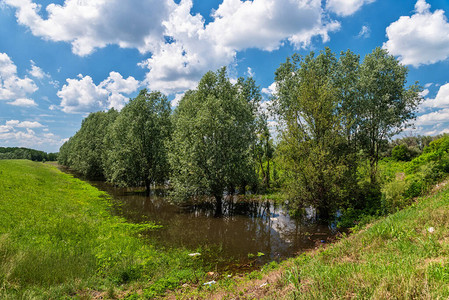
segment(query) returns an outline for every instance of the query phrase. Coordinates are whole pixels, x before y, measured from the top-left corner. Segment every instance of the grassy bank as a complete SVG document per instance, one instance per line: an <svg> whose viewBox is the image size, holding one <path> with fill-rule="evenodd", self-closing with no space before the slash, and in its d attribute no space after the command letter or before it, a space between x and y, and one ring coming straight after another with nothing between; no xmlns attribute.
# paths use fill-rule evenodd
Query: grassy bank
<svg viewBox="0 0 449 300"><path fill-rule="evenodd" d="M236 297L243 299L391 299L447 299L449 295L449 184L442 182L429 195L418 198L407 208L369 224L356 232L325 248L321 248L284 262L273 271L254 274L246 277L220 283L210 291L187 290L179 291L177 296L181 298L187 294L203 299L229 299Z"/></svg>
<svg viewBox="0 0 449 300"><path fill-rule="evenodd" d="M59 171L51 165L23 160L0 160L0 299L34 298L41 299L72 297L88 298L100 295L107 298L112 298L116 296L125 297L130 294L147 298L163 294L165 290L174 288L186 282L197 282L203 275L201 260L189 257L187 251L157 249L139 239L139 233L146 230L157 230L153 224L129 224L120 218L112 216L109 211L110 205L106 194L83 182Z"/></svg>

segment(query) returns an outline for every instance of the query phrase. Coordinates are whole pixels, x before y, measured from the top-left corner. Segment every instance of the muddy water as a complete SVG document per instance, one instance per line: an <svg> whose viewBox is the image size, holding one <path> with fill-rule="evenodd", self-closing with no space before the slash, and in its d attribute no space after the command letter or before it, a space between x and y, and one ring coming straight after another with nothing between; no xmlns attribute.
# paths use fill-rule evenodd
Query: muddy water
<svg viewBox="0 0 449 300"><path fill-rule="evenodd" d="M315 222L313 212L308 210L308 215L300 220L291 217L285 207L276 205L271 201L259 199L251 200L235 196L226 198L223 204L223 217L214 217L215 208L213 202L187 207L182 207L168 203L165 189L154 189L149 197L131 188L117 188L103 182L88 181L93 185L113 196L113 207L115 213L126 218L130 222L146 222L150 221L160 224L162 228L146 233L149 242L165 248L181 247L186 248L193 252L201 252L203 258L217 270L248 271L271 261L277 261L290 257L328 242L334 237L337 232L329 226Z"/></svg>
<svg viewBox="0 0 449 300"><path fill-rule="evenodd" d="M113 196L115 212L132 222L144 222L151 221L164 226L157 230L147 233L150 240L163 247L184 247L193 252L201 252L204 258L218 270L247 271L271 261L277 261L290 257L328 242L334 237L337 232L329 226L315 222L313 212L309 211L309 215L301 220L290 217L286 208L275 204L268 200L250 200L235 196L226 198L223 204L223 216L218 218L214 217L215 208L213 202L189 207L181 207L171 204L167 201L164 189L153 191L150 198L129 188L116 188L101 182L93 182L97 187Z"/></svg>

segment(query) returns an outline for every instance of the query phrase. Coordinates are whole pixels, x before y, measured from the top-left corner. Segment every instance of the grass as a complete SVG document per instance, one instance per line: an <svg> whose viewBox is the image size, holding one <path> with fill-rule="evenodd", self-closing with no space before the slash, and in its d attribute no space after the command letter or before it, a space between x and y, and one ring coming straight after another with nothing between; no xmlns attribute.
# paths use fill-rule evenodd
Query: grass
<svg viewBox="0 0 449 300"><path fill-rule="evenodd" d="M106 298L148 298L163 295L167 289L173 289L186 282L193 283L198 282L204 275L201 258L193 259L188 256L187 250L177 249L168 250L158 249L140 239L139 233L145 230L158 230L154 224L128 224L123 219L111 215L108 196L90 185L61 172L51 165L23 160L0 160L0 299L7 299L56 299L69 297L82 298L90 298L96 295L101 295Z"/></svg>
<svg viewBox="0 0 449 300"><path fill-rule="evenodd" d="M293 266L284 274L296 274L296 276L290 276L286 283L293 290L287 295L292 298L303 299L339 299L343 298L378 299L428 299L449 298L449 190L446 186L443 190L431 196L419 198L414 204L403 210L382 219L368 226L359 232L345 238L326 249L312 254L304 254L293 260Z"/></svg>
<svg viewBox="0 0 449 300"><path fill-rule="evenodd" d="M381 218L365 226L349 236L343 236L338 242L298 256L271 268L267 268L256 274L218 281L216 286L209 290L198 288L177 291L176 296L181 299L195 298L200 299L374 299L449 299L449 185L443 182L431 195L419 197L408 207L391 215Z"/></svg>

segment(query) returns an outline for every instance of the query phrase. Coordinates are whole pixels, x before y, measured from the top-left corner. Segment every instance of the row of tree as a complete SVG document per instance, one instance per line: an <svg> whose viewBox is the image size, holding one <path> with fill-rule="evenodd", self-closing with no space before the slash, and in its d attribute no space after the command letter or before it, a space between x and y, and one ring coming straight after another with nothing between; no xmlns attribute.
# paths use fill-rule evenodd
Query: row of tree
<svg viewBox="0 0 449 300"><path fill-rule="evenodd" d="M0 147L0 159L26 159L34 161L57 161L57 153L46 153L46 152L28 148L20 147Z"/></svg>
<svg viewBox="0 0 449 300"><path fill-rule="evenodd" d="M309 205L317 207L322 217L326 218L340 206L362 207L367 205L359 188L364 179L360 177L360 165L367 163L369 167L369 187L376 186L377 163L390 138L398 133L414 118L415 110L421 99L419 95L421 88L417 85L406 87L407 69L384 50L377 48L361 62L359 56L349 51L338 56L327 49L316 55L312 53L304 57L295 54L279 67L275 74L276 91L273 97L272 113L279 122L279 137L275 147L267 125L267 115L260 110L261 94L253 79L240 79L234 84L228 77L225 69L204 74L196 89L187 92L172 113L167 97L158 92L143 90L119 112L112 109L107 112L92 113L83 121L81 129L60 148L59 161L88 176L102 177L117 185L145 185L148 194L151 183L169 182L173 189L173 199L184 200L204 195L216 198L218 214L224 193L245 192L246 186L269 185L275 156L279 166L284 189L296 209Z"/></svg>
<svg viewBox="0 0 449 300"><path fill-rule="evenodd" d="M238 189L242 191L249 185L255 185L257 181L257 171L256 156L262 163L262 169L266 157L270 159L270 154L264 153L271 151L266 145L271 143L266 118L259 113L260 92L253 79L240 79L234 84L230 81L224 68L216 72L209 72L201 79L196 90L192 90L187 92L173 113L167 97L158 92L150 92L143 90L119 112L112 109L107 112L91 113L82 123L81 129L60 148L59 162L90 177L102 177L115 184L126 186L145 185L148 194L151 184L169 182L174 188L173 198L180 201L194 197L205 195L215 196L218 210L221 206L222 197L225 192L232 193ZM269 179L265 177L265 182L269 184ZM263 146L260 141L263 136Z"/></svg>

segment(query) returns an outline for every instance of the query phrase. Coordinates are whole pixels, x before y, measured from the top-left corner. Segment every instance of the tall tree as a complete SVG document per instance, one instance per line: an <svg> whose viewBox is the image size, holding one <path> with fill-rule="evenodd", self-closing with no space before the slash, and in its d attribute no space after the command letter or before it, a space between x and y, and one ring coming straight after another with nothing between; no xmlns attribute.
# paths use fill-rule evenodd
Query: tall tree
<svg viewBox="0 0 449 300"><path fill-rule="evenodd" d="M170 115L171 111L170 104L167 97L158 92L149 92L144 88L136 98L131 100L122 110L112 126L109 135L106 137L110 144L107 153L106 176L109 181L120 185L145 185L147 196L150 192L150 184L157 182L162 182L168 178L169 169L167 159L167 150L166 145L171 133L171 128Z"/></svg>
<svg viewBox="0 0 449 300"><path fill-rule="evenodd" d="M344 116L341 112L342 102L341 93L337 85L337 78L339 65L335 56L328 48L316 56L313 52L304 58L294 55L277 69L276 74L277 93L274 99L275 109L282 124L281 140L278 149L286 178L287 188L287 193L293 201L293 207L299 209L310 204L317 208L321 218L327 219L345 199L346 187L348 183L347 177L346 152L340 150L346 146Z"/></svg>
<svg viewBox="0 0 449 300"><path fill-rule="evenodd" d="M60 151L59 162L90 178L104 178L104 157L106 149L105 145L104 136L108 133L110 125L114 122L118 114L117 110L112 109L107 112L97 112L89 114L82 122L80 130L61 147Z"/></svg>
<svg viewBox="0 0 449 300"><path fill-rule="evenodd" d="M258 121L257 138L255 148L255 152L256 162L258 165L257 169L262 173L262 185L270 189L270 167L272 163L274 152L274 148L273 143L270 132L268 126L267 117L265 114L261 114Z"/></svg>
<svg viewBox="0 0 449 300"><path fill-rule="evenodd" d="M358 124L360 129L359 140L370 162L371 178L372 183L376 183L377 166L382 149L388 145L388 140L402 131L406 126L410 125L409 121L415 118L416 108L422 99L419 94L422 89L417 83L407 88L406 86L408 70L393 56L388 54L386 50L379 48L375 48L372 53L367 55L360 67L358 115Z"/></svg>
<svg viewBox="0 0 449 300"><path fill-rule="evenodd" d="M226 74L226 69L224 68L218 71L205 73L196 90L188 91L180 102L173 116L174 130L170 154L170 161L173 171L171 179L174 189L174 195L176 199L185 200L191 197L203 195L209 195L214 197L216 201L216 215L221 215L222 198L226 188L236 186L242 182L250 182L255 175L253 156L253 148L255 141L256 118L257 104L260 98L260 94L252 79L245 80L240 79L236 84L232 84Z"/></svg>

